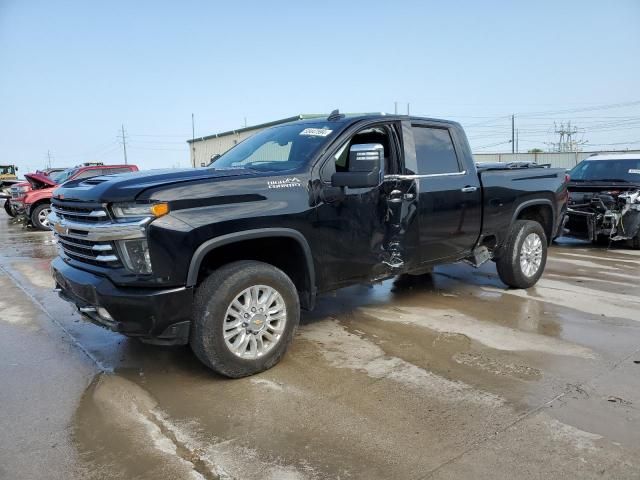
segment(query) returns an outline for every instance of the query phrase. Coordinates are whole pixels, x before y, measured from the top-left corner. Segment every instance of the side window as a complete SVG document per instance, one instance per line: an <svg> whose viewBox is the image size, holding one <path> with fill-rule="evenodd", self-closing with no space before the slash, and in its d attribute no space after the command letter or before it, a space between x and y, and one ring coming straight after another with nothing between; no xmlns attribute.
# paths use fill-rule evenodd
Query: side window
<svg viewBox="0 0 640 480"><path fill-rule="evenodd" d="M454 147L452 139L447 128L424 127L414 125L412 128L414 138L418 171L419 175L456 173L461 171Z"/></svg>
<svg viewBox="0 0 640 480"><path fill-rule="evenodd" d="M352 145L371 143L378 143L383 145L384 153L385 173L391 173L394 168L392 166L392 139L388 128L384 126L370 127L360 131L343 143L333 155L324 164L321 169L321 177L324 182L330 182L333 173L348 171L349 150Z"/></svg>
<svg viewBox="0 0 640 480"><path fill-rule="evenodd" d="M102 175L102 169L88 169L79 173L74 179L75 180L89 178L97 176Z"/></svg>

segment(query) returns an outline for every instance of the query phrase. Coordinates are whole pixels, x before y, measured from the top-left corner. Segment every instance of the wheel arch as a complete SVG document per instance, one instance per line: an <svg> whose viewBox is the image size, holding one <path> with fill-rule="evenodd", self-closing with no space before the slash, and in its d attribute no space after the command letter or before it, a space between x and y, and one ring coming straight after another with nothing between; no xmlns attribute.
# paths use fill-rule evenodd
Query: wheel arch
<svg viewBox="0 0 640 480"><path fill-rule="evenodd" d="M541 224L547 237L547 242L550 243L553 239L553 232L556 218L556 214L553 202L550 199L540 198L523 202L517 206L512 217L511 224L512 226L516 220L534 220Z"/></svg>
<svg viewBox="0 0 640 480"><path fill-rule="evenodd" d="M203 242L196 250L191 259L187 276L186 287L193 287L197 285L203 265L206 259L217 250L245 242L261 240L287 239L295 244L299 249L300 253L304 260L303 265L304 271L296 285L301 295L300 301L303 308L312 309L315 302L316 287L314 263L310 247L305 237L297 230L286 228L262 228L230 233ZM228 261L238 260L233 258Z"/></svg>

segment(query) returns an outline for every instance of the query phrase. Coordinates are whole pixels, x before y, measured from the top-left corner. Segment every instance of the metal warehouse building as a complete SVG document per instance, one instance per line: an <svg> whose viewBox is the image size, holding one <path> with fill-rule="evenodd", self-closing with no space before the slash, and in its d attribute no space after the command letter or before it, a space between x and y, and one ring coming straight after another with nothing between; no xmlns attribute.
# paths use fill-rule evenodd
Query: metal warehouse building
<svg viewBox="0 0 640 480"><path fill-rule="evenodd" d="M266 128L298 120L326 117L326 114L300 114L295 116L243 128L202 137L187 141L189 145L191 163L193 167L207 165L212 157L217 154L222 154L243 140L260 131Z"/></svg>

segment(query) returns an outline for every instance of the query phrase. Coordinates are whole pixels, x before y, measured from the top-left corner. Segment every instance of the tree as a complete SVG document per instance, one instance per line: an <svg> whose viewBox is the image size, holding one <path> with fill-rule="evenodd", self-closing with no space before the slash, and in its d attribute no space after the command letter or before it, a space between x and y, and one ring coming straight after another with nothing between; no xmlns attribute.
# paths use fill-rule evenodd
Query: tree
<svg viewBox="0 0 640 480"><path fill-rule="evenodd" d="M528 153L543 153L543 150L539 148L535 148L528 150Z"/></svg>

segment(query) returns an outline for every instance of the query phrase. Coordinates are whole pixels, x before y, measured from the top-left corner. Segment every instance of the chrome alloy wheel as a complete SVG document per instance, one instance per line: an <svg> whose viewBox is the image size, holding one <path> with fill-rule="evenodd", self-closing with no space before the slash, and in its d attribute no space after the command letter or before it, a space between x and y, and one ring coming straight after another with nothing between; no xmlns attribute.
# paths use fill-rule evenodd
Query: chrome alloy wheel
<svg viewBox="0 0 640 480"><path fill-rule="evenodd" d="M263 356L271 350L280 340L283 334L287 319L286 305L281 294L273 288L265 285L255 285L244 290L233 300L227 309L223 325L223 332L225 343L233 354L244 359L255 359Z"/></svg>
<svg viewBox="0 0 640 480"><path fill-rule="evenodd" d="M46 208L47 209L42 209L38 214L38 220L42 226L47 227L49 226L49 222L48 217L51 211L50 209Z"/></svg>
<svg viewBox="0 0 640 480"><path fill-rule="evenodd" d="M524 240L520 252L520 266L523 274L528 277L534 276L539 270L542 260L542 251L543 249L541 237L536 233L530 233Z"/></svg>

